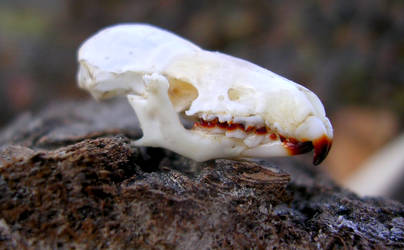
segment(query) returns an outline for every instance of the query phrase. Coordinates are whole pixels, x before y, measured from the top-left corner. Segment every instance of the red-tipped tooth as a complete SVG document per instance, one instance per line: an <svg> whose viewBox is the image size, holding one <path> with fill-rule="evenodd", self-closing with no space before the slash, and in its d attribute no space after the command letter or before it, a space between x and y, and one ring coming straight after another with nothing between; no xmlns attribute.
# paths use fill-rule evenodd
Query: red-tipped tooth
<svg viewBox="0 0 404 250"><path fill-rule="evenodd" d="M332 144L332 139L329 138L325 135L323 135L323 136L317 139L312 142L314 149L313 164L316 165L320 164L326 157L327 156Z"/></svg>
<svg viewBox="0 0 404 250"><path fill-rule="evenodd" d="M281 136L280 135L280 139L283 145L287 150L289 153L289 155L294 155L303 154L312 151L313 147L312 142L308 141L304 142L300 142L297 140L292 138L286 139L285 137Z"/></svg>

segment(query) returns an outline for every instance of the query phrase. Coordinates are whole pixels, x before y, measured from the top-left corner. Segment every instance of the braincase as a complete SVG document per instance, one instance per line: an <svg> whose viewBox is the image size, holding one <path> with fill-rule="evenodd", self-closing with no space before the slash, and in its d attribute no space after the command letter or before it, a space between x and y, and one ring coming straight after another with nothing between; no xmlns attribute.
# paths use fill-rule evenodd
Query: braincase
<svg viewBox="0 0 404 250"><path fill-rule="evenodd" d="M176 35L164 30L145 24L128 24L113 26L102 30L86 41L83 44L79 51L79 60L84 60L89 64L105 71L119 73L130 71L141 71L148 72L152 70L156 71L163 67L176 55L188 50L197 50L200 48L188 41Z"/></svg>

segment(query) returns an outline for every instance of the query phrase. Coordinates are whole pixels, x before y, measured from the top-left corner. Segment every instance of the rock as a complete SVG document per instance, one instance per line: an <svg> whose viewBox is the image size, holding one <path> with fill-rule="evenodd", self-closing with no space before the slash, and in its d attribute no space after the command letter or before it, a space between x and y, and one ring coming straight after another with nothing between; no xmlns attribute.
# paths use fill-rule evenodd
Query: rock
<svg viewBox="0 0 404 250"><path fill-rule="evenodd" d="M238 161L220 159L198 163L163 149L132 147L131 140L142 136L133 113L124 101L114 101L107 103L83 102L60 103L35 115L24 114L0 133L0 248L12 249L17 248L176 248L180 249L253 248L404 248L404 206L397 202L381 198L361 198L350 192L339 187L319 171L318 167L307 166L291 158L270 160Z"/></svg>

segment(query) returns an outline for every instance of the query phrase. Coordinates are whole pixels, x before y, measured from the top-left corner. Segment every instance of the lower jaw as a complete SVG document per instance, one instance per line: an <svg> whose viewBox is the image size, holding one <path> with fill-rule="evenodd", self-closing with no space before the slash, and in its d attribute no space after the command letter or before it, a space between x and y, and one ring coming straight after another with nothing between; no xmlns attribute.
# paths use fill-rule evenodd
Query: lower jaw
<svg viewBox="0 0 404 250"><path fill-rule="evenodd" d="M319 165L326 157L331 147L332 141L325 135L313 141L299 141L294 138L287 138L273 132L268 128L249 128L245 129L243 125L239 124L228 124L218 123L217 120L207 121L200 120L195 123L193 129L202 130L207 133L212 132L211 134L218 136L223 136L228 137L225 133L229 131L239 130L247 136L255 135L265 137L265 140L261 143L251 147L245 144L246 149L243 154L246 157L251 157L264 158L278 156L295 155L307 153L314 149L313 165ZM244 138L231 138L237 140L241 143L243 143Z"/></svg>
<svg viewBox="0 0 404 250"><path fill-rule="evenodd" d="M281 146L286 151L286 155L294 155L307 153L313 150L313 146L312 142L308 141L304 142L300 142L293 138L286 138L282 136L276 135L273 133L257 134L259 133L247 133L239 131L231 131L231 136L227 136L225 131L221 131L217 128L202 129L197 127L192 130L203 132L215 136L221 136L225 137L230 138L245 146L247 151L252 152L260 147L265 148L268 150L266 153L272 156L271 150L273 150L277 147ZM240 138L233 136L244 134L245 135ZM281 150L275 150L279 154L283 155L283 153L279 153ZM259 155L264 155L264 153L260 153Z"/></svg>

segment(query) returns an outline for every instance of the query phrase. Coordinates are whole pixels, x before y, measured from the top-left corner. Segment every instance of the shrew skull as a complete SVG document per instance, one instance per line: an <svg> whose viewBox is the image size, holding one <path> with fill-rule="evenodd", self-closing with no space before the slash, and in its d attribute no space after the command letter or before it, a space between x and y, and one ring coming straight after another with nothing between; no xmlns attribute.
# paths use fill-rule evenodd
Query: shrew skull
<svg viewBox="0 0 404 250"><path fill-rule="evenodd" d="M314 148L314 164L319 164L326 156L330 148L333 135L332 127L325 113L322 103L314 93L300 85L247 61L217 52L207 51L176 35L156 27L144 24L122 24L103 29L83 43L78 53L79 68L78 77L79 86L88 90L97 100L119 95L127 96L139 119L144 136L134 144L141 146L164 147L196 160L203 161L215 158L238 158L283 156L309 152ZM193 129L185 129L178 118L179 114L194 122Z"/></svg>

